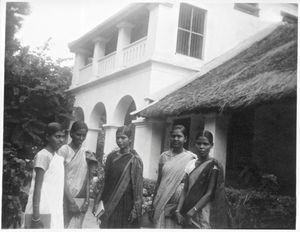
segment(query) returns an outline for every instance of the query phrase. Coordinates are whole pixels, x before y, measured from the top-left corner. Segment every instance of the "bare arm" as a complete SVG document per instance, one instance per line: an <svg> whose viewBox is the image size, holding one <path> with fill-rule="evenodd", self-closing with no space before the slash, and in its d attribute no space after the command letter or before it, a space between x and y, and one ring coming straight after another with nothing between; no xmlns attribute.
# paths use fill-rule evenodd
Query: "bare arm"
<svg viewBox="0 0 300 232"><path fill-rule="evenodd" d="M33 195L33 214L31 224L31 228L43 228L44 226L40 219L40 214L39 210L41 193L41 189L44 177L44 175L45 171L42 168L36 167L35 170L36 175L35 180L34 190Z"/></svg>
<svg viewBox="0 0 300 232"><path fill-rule="evenodd" d="M34 219L38 219L40 216L39 208L40 202L41 193L41 189L44 177L44 175L45 171L41 168L37 168L39 167L35 168L36 175L35 180L34 190L33 195L33 217Z"/></svg>
<svg viewBox="0 0 300 232"><path fill-rule="evenodd" d="M193 208L188 211L187 216L192 217L198 210L203 208L210 200L211 202L212 197L214 193L216 184L217 182L219 170L217 169L213 169L211 174L210 177L208 188L207 192L201 198L196 204Z"/></svg>
<svg viewBox="0 0 300 232"><path fill-rule="evenodd" d="M158 175L154 191L153 201L156 196L161 180L162 176L162 170L163 164L161 163L159 163L158 170Z"/></svg>

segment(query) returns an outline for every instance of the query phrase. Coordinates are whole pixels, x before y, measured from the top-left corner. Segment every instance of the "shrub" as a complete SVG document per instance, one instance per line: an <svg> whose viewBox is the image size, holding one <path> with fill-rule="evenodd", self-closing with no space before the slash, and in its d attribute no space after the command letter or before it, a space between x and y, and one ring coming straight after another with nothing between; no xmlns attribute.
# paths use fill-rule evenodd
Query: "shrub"
<svg viewBox="0 0 300 232"><path fill-rule="evenodd" d="M3 180L2 187L3 191L2 204L2 228L17 228L21 226L21 219L22 211L24 211L27 203L28 194L27 193L26 187L28 187L32 177L32 161L24 159L18 157L18 153L16 151L9 143L4 143L3 160Z"/></svg>
<svg viewBox="0 0 300 232"><path fill-rule="evenodd" d="M264 192L255 190L255 189L240 190L229 188L227 188L226 191L229 202L231 209L233 220L233 228L248 229L294 229L295 227L296 205L296 201L294 197L276 195L266 191Z"/></svg>
<svg viewBox="0 0 300 232"><path fill-rule="evenodd" d="M142 210L142 214L151 212L153 209L152 210L152 205L154 193L156 182L156 181L150 179L144 178L143 183L143 199Z"/></svg>
<svg viewBox="0 0 300 232"><path fill-rule="evenodd" d="M230 188L226 188L226 193L229 203L233 221L233 228L244 229L295 229L296 211L296 198L288 196L283 196L276 194L277 189L275 181L272 181L273 177L269 181L270 183L265 182L264 186L257 189L247 189L241 190ZM156 181L144 178L143 201L143 214L151 212L154 192Z"/></svg>

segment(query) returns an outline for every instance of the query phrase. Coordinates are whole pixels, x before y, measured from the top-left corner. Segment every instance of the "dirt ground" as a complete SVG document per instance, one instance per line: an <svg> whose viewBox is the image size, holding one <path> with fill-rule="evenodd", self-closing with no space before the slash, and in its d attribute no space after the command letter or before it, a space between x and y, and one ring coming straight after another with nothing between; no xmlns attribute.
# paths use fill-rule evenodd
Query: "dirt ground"
<svg viewBox="0 0 300 232"><path fill-rule="evenodd" d="M83 224L83 228L99 228L98 224L97 223L96 218L92 213L93 204L93 199L91 199L90 203L89 208L85 217Z"/></svg>

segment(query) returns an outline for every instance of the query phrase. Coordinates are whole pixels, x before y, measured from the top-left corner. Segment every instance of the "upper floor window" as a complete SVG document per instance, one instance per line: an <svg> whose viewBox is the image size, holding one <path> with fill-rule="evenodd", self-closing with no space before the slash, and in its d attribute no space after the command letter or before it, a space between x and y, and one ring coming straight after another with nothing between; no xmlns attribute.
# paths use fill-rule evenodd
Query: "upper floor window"
<svg viewBox="0 0 300 232"><path fill-rule="evenodd" d="M258 6L258 3L235 3L234 5L234 9L236 9L245 13L255 16L259 16L259 12L260 10Z"/></svg>
<svg viewBox="0 0 300 232"><path fill-rule="evenodd" d="M206 11L188 4L182 3L180 6L179 20L178 27L177 43L176 52L182 54L193 57L197 58L202 59L203 48L204 32L204 26Z"/></svg>

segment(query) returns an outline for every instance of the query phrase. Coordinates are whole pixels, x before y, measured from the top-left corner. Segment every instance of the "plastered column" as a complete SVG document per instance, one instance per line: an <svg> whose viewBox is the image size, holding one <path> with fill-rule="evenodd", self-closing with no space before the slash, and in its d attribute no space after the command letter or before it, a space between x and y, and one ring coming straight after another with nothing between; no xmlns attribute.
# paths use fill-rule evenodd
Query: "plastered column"
<svg viewBox="0 0 300 232"><path fill-rule="evenodd" d="M158 162L161 151L163 137L164 126L164 122L162 121L145 120L144 118L139 118L133 122L135 125L135 135L134 148L138 153L143 161L144 167L143 175L145 178L156 179L158 170Z"/></svg>
<svg viewBox="0 0 300 232"><path fill-rule="evenodd" d="M158 53L164 52L164 50L168 50L168 52L174 53L174 51L170 51L170 36L173 36L173 34L170 35L170 31L174 25L173 16L173 8L172 10L173 4L171 3L150 4L148 8L149 14L149 19L147 35L147 45L146 49L148 57L152 57Z"/></svg>
<svg viewBox="0 0 300 232"><path fill-rule="evenodd" d="M210 115L205 115L204 120L205 122L204 129L209 131L213 133L214 139L214 145L210 153L211 156L221 162L223 166L225 172L226 166L226 161L227 141L228 120L228 117L223 115L212 114Z"/></svg>
<svg viewBox="0 0 300 232"><path fill-rule="evenodd" d="M94 41L94 45L93 62L93 66L92 64L93 70L93 78L96 79L98 75L99 71L99 67L98 62L100 58L105 56L105 44L107 43L107 39L106 39L102 37L97 37Z"/></svg>
<svg viewBox="0 0 300 232"><path fill-rule="evenodd" d="M122 68L123 66L123 51L124 47L130 44L131 40L131 31L133 27L133 25L127 22L122 22L117 25L117 26L119 30L118 33L118 37L116 53L116 64L117 68Z"/></svg>
<svg viewBox="0 0 300 232"><path fill-rule="evenodd" d="M80 48L81 49L77 49L75 53L75 62L73 70L73 76L72 85L75 86L79 83L80 73L80 69L84 67L88 52L87 50Z"/></svg>
<svg viewBox="0 0 300 232"><path fill-rule="evenodd" d="M90 128L89 126L89 128L86 139L84 145L87 148L91 151L96 153L97 143L98 134L101 129L97 128Z"/></svg>
<svg viewBox="0 0 300 232"><path fill-rule="evenodd" d="M105 135L104 152L104 156L105 156L113 150L113 149L117 148L116 139L116 132L118 127L114 125L104 124L103 127L105 131Z"/></svg>

